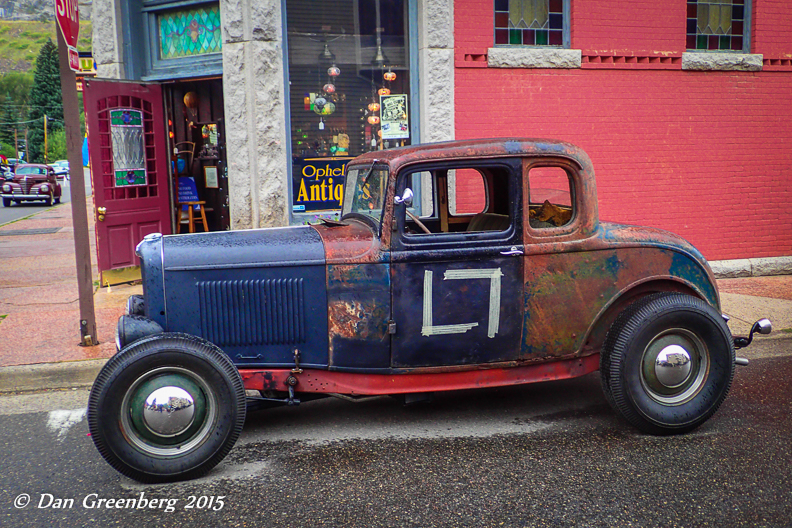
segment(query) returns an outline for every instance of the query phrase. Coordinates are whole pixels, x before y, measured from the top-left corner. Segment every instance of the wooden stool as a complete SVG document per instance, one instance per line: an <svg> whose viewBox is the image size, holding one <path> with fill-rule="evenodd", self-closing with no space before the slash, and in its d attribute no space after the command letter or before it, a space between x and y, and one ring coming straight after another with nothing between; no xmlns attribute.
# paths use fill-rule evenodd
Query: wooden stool
<svg viewBox="0 0 792 528"><path fill-rule="evenodd" d="M208 227L205 209L205 201L191 201L189 202L181 202L176 205L180 211L180 223L179 232L182 233L182 224L189 224L188 233L195 233L195 224L202 221L204 232L208 232ZM199 217L194 215L194 206L199 206L200 215ZM181 210L181 206L185 205L187 206L187 211Z"/></svg>

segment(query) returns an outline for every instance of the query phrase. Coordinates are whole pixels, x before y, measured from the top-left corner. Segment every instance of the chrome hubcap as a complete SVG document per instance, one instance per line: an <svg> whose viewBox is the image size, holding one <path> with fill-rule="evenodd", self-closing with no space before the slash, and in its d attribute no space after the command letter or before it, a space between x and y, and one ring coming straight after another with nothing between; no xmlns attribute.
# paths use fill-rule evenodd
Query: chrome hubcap
<svg viewBox="0 0 792 528"><path fill-rule="evenodd" d="M697 335L687 329L675 328L662 332L649 342L644 351L641 364L641 383L647 394L657 402L668 405L681 404L689 400L700 391L707 377L709 369L709 352L706 346Z"/></svg>
<svg viewBox="0 0 792 528"><path fill-rule="evenodd" d="M676 387L683 383L688 377L691 371L691 360L690 355L687 350L675 344L667 346L661 350L656 359L655 364L655 374L658 381L663 385L667 387Z"/></svg>
<svg viewBox="0 0 792 528"><path fill-rule="evenodd" d="M162 457L181 456L203 444L213 431L218 418L216 396L203 378L194 372L178 367L161 367L141 375L127 390L122 403L121 423L127 440L138 449L148 454Z"/></svg>
<svg viewBox="0 0 792 528"><path fill-rule="evenodd" d="M144 423L153 433L164 437L173 436L183 432L193 423L195 412L195 403L193 397L182 388L173 386L166 386L153 391L145 400L142 411Z"/></svg>

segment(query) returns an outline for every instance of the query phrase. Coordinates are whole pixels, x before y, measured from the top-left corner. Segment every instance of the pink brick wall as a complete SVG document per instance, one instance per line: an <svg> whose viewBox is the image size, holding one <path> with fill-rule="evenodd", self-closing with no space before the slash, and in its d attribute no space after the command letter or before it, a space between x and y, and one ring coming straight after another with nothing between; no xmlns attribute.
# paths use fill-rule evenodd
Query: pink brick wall
<svg viewBox="0 0 792 528"><path fill-rule="evenodd" d="M604 220L653 226L676 232L695 244L710 260L792 255L792 67L762 72L689 72L678 69L610 69L538 70L459 67L463 56L491 46L492 33L491 2L456 0L455 9L457 65L455 83L457 138L520 136L564 139L583 147L592 158L597 176L600 214ZM648 54L657 51L684 52L685 2L613 1L574 2L572 48L601 52ZM792 3L754 0L754 48L773 49L776 58L792 57L792 32L780 29L792 26ZM675 12L679 22L678 37L666 38L672 30L668 17ZM644 30L639 20L653 14L658 28L647 23ZM625 32L609 22L624 19ZM762 17L773 12L772 28ZM653 5L673 4L664 10Z"/></svg>
<svg viewBox="0 0 792 528"><path fill-rule="evenodd" d="M686 1L629 0L611 1L572 1L571 37L574 49L581 49L584 53L594 51L635 54L681 54L685 49Z"/></svg>
<svg viewBox="0 0 792 528"><path fill-rule="evenodd" d="M762 53L766 58L792 58L792 17L792 3L787 0L754 0L753 11L753 26L752 53Z"/></svg>

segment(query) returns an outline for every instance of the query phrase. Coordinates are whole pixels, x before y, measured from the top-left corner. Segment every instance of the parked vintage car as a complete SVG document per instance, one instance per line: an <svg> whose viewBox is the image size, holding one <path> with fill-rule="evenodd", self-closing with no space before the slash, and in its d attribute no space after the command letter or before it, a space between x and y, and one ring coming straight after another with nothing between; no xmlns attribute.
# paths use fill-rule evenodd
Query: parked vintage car
<svg viewBox="0 0 792 528"><path fill-rule="evenodd" d="M63 182L64 178L69 178L70 171L69 164L68 160L59 160L50 164L54 171L58 180Z"/></svg>
<svg viewBox="0 0 792 528"><path fill-rule="evenodd" d="M91 391L88 413L91 436L103 457L121 473L146 483L191 478L207 472L228 453L242 430L247 405L292 405L322 396L402 395L413 401L437 391L504 386L580 376L600 370L604 392L616 412L644 433L673 434L692 430L713 415L728 393L736 365L735 348L748 345L755 332L769 333L769 321L756 322L750 336L733 338L721 313L717 287L710 266L692 245L666 231L599 222L594 172L587 154L569 143L542 140L502 139L432 144L368 153L348 163L341 220L310 226L170 236L148 235L136 250L141 262L144 295L131 297L117 330L118 353L104 366Z"/></svg>
<svg viewBox="0 0 792 528"><path fill-rule="evenodd" d="M41 164L21 164L16 166L13 179L5 182L0 187L3 206L9 207L12 201L16 203L37 200L43 201L50 206L54 203L60 203L62 190L53 170L50 166Z"/></svg>

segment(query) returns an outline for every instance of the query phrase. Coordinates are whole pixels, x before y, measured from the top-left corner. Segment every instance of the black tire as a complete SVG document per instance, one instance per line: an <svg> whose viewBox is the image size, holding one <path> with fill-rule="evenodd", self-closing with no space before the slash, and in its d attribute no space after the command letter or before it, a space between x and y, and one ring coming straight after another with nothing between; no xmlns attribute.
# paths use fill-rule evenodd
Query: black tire
<svg viewBox="0 0 792 528"><path fill-rule="evenodd" d="M54 199L54 203L56 204L60 204L61 202L61 197L57 197Z"/></svg>
<svg viewBox="0 0 792 528"><path fill-rule="evenodd" d="M194 336L164 333L138 340L112 357L100 372L91 390L87 415L91 436L101 455L120 473L144 483L166 482L196 478L206 473L226 456L238 438L244 425L246 410L246 395L239 372L228 357L216 346ZM183 411L184 415L172 414L186 422L179 429L163 431L174 427L171 414ZM156 397L165 397L166 404L158 403ZM167 416L166 421L161 421L160 416Z"/></svg>
<svg viewBox="0 0 792 528"><path fill-rule="evenodd" d="M11 199L9 198L3 198L2 201L4 207L11 207Z"/></svg>
<svg viewBox="0 0 792 528"><path fill-rule="evenodd" d="M611 327L602 348L600 368L602 385L606 398L617 413L643 432L656 435L679 434L693 430L712 416L727 396L734 375L735 355L731 334L722 317L716 310L702 300L688 295L672 293L652 294L637 301L622 312Z"/></svg>
<svg viewBox="0 0 792 528"><path fill-rule="evenodd" d="M54 199L52 193L50 193L48 197L45 200L45 204L49 207L51 207L53 204Z"/></svg>

